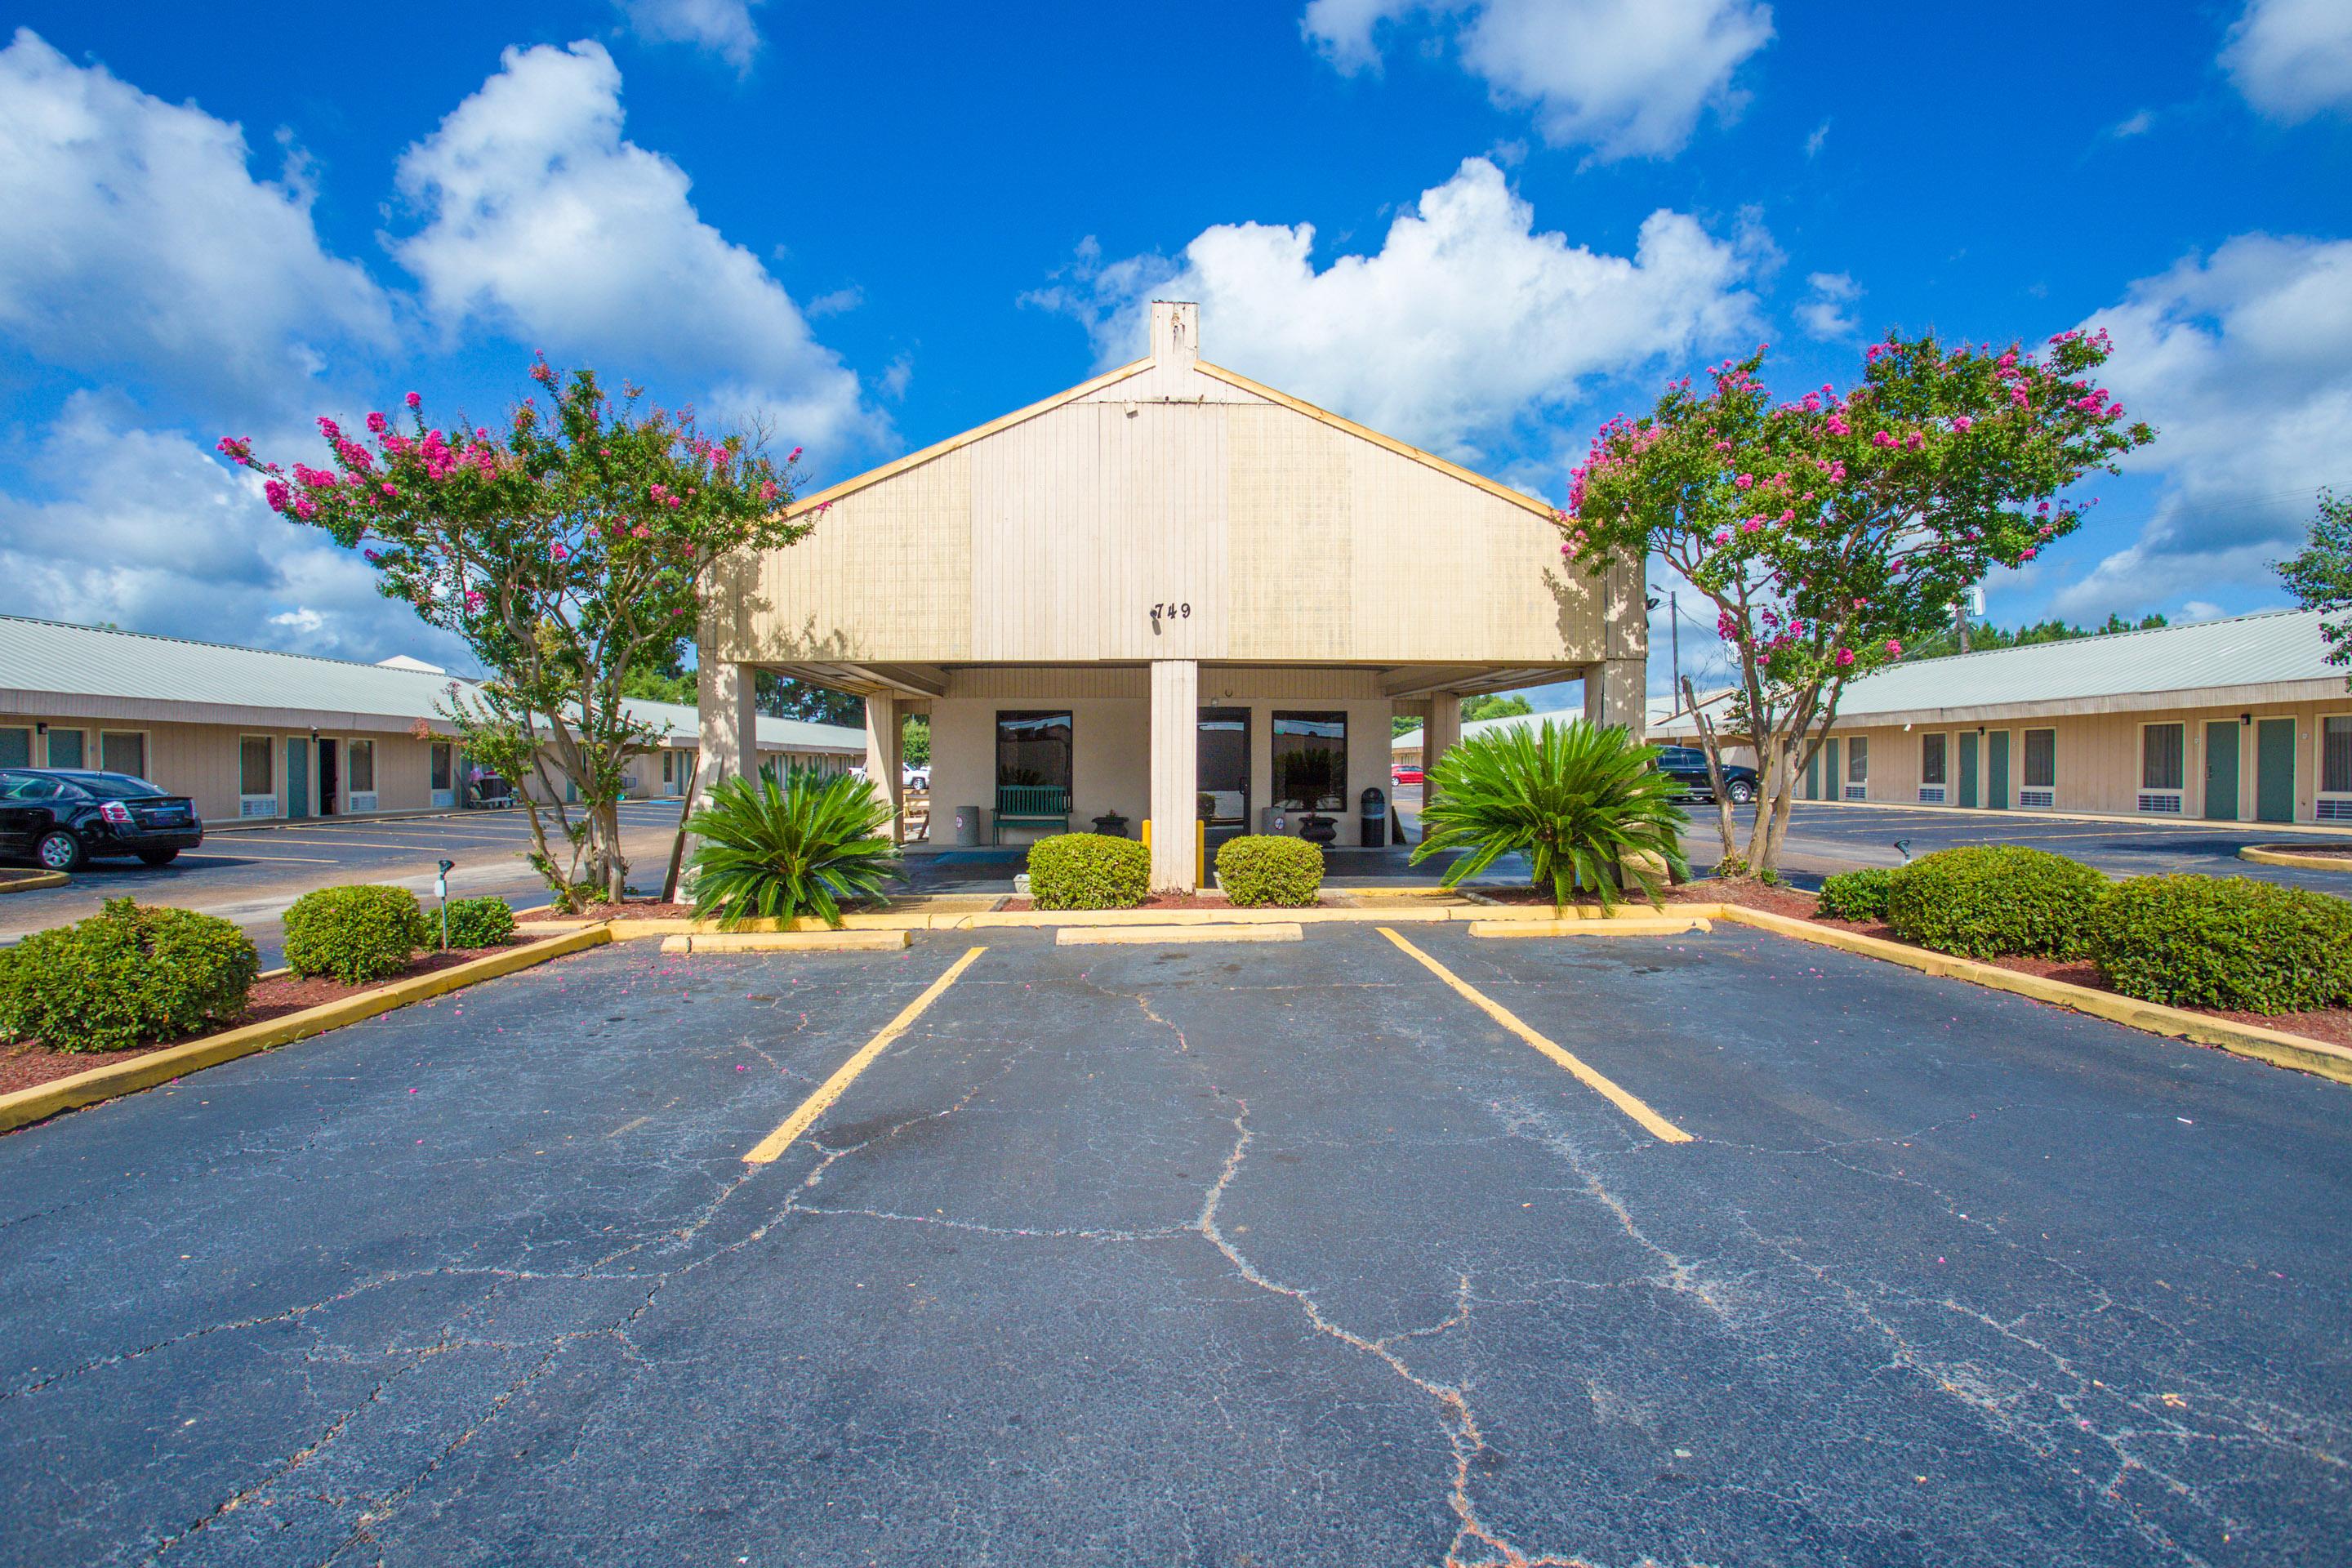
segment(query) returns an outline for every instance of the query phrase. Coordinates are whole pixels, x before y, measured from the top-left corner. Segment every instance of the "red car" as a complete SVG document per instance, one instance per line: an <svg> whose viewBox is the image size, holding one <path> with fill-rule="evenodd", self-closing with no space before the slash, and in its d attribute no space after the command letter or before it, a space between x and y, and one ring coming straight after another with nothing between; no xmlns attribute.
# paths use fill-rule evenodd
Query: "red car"
<svg viewBox="0 0 2352 1568"><path fill-rule="evenodd" d="M1424 784L1424 772L1419 765L1400 763L1393 763L1391 767L1392 784L1399 787L1409 785L1419 786Z"/></svg>

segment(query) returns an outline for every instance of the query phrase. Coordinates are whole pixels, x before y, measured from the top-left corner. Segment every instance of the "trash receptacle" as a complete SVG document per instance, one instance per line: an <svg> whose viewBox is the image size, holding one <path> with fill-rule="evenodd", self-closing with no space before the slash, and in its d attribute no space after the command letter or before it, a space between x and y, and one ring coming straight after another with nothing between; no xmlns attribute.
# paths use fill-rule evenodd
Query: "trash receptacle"
<svg viewBox="0 0 2352 1568"><path fill-rule="evenodd" d="M1384 792L1377 787L1368 787L1361 794L1360 801L1360 841L1363 847L1381 847L1386 844L1388 834L1388 808Z"/></svg>
<svg viewBox="0 0 2352 1568"><path fill-rule="evenodd" d="M955 842L958 847L977 847L981 842L981 808L976 805L960 805L955 810Z"/></svg>

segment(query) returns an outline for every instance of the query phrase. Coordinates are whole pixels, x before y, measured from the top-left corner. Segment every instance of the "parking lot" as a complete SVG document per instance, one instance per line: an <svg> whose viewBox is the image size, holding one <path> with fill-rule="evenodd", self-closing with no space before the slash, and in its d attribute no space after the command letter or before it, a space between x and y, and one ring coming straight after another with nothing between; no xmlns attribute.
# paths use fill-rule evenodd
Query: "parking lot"
<svg viewBox="0 0 2352 1568"><path fill-rule="evenodd" d="M1898 968L1737 929L1678 939L1477 942L1451 928L1354 926L1276 946L1066 948L1035 931L925 935L905 954L661 957L648 942L600 950L0 1140L0 1563L2307 1563L2352 1555L2352 1368L2342 1354L2352 1273L2352 1149L2345 1088ZM745 1162L834 1071L928 993L929 1004L772 1163ZM1482 1010L1500 1006L1623 1096L1613 1100Z"/></svg>
<svg viewBox="0 0 2352 1568"><path fill-rule="evenodd" d="M436 863L446 857L457 863L449 879L452 895L499 894L520 903L544 902L544 885L522 860L530 841L526 816L520 808L391 819L334 818L270 826L208 826L205 843L165 868L150 868L132 858L91 861L65 887L15 893L0 900L0 942L87 917L110 898L124 896L217 914L246 926L275 963L278 917L295 898L314 888L353 882L392 882L422 891L432 887ZM659 886L681 807L677 801L624 803L624 841L635 885Z"/></svg>

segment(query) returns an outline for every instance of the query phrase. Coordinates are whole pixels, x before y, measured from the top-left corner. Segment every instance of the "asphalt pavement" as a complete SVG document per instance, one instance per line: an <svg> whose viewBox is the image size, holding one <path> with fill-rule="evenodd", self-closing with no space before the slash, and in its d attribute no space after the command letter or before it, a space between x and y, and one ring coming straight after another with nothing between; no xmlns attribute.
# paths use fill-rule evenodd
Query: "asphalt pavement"
<svg viewBox="0 0 2352 1568"><path fill-rule="evenodd" d="M1280 946L1056 948L1038 931L924 935L904 954L662 957L645 942L597 951L0 1139L0 1563L1192 1563L2288 1564L2352 1558L2351 1126L2345 1087L1748 930L1675 939L1476 942L1454 929L1402 928L1404 940L1693 1139L1664 1142L1373 928L1349 925ZM976 945L982 952L772 1165L740 1157Z"/></svg>

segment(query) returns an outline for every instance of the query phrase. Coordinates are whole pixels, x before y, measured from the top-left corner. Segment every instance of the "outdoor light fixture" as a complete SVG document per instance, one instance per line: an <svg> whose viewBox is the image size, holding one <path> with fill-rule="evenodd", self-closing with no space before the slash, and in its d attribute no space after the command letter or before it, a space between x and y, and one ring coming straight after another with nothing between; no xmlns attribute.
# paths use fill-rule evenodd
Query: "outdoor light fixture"
<svg viewBox="0 0 2352 1568"><path fill-rule="evenodd" d="M1645 605L1648 609L1654 611L1658 607L1660 601L1654 596L1645 596Z"/></svg>
<svg viewBox="0 0 2352 1568"><path fill-rule="evenodd" d="M2246 712L2241 714L2241 720L2242 727L2251 725L2251 712Z"/></svg>
<svg viewBox="0 0 2352 1568"><path fill-rule="evenodd" d="M443 858L437 863L435 889L440 907L441 945L444 952L449 947L446 877L449 871L454 868L454 861Z"/></svg>

